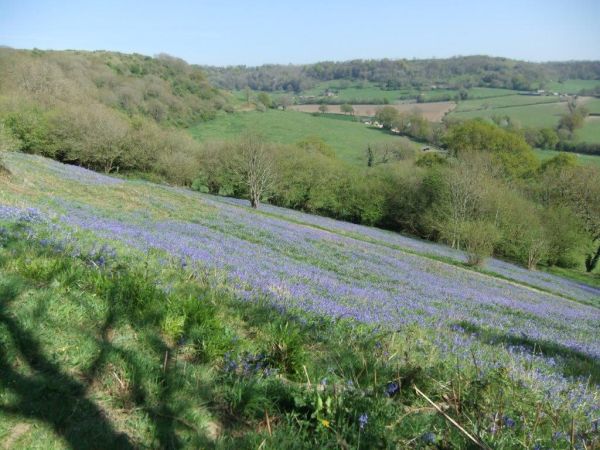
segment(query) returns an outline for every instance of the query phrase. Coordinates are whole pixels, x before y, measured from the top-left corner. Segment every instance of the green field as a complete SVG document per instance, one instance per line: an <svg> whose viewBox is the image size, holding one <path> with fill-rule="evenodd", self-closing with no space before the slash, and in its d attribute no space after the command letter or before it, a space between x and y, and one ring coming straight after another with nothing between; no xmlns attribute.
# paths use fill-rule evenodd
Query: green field
<svg viewBox="0 0 600 450"><path fill-rule="evenodd" d="M579 142L600 143L600 117L588 117L584 125L581 129L577 130L575 134L575 139Z"/></svg>
<svg viewBox="0 0 600 450"><path fill-rule="evenodd" d="M402 99L413 98L418 95L418 91L414 89L385 90L374 83L368 82L349 82L342 80L331 81L318 83L316 86L301 93L302 96L313 96L322 97L331 101L338 102L357 102L362 103L366 102L383 103L386 99L390 102L394 102ZM324 97L325 91L330 90L337 94L333 97Z"/></svg>
<svg viewBox="0 0 600 450"><path fill-rule="evenodd" d="M211 121L201 123L190 129L193 136L201 141L214 140L221 140L234 138L248 131L257 132L261 134L270 141L288 144L294 144L309 136L319 136L335 150L338 157L348 162L355 163L363 162L366 146L381 143L391 143L409 139L388 134L380 130L367 127L361 123L353 121L348 117L337 115L314 116L310 114L299 112L270 110L264 113L258 112L240 112L232 114L222 115Z"/></svg>
<svg viewBox="0 0 600 450"><path fill-rule="evenodd" d="M561 102L561 98L554 96L537 96L519 95L517 94L498 97L478 99L468 100L462 101L457 105L456 112L462 112L479 110L498 109L515 107L520 106L525 106Z"/></svg>
<svg viewBox="0 0 600 450"><path fill-rule="evenodd" d="M566 103L562 102L554 102L552 103L542 103L533 105L493 108L465 111L454 111L450 113L450 117L462 119L471 119L480 117L491 120L493 116L508 116L522 126L539 127L553 127L557 125L561 115L566 112Z"/></svg>
<svg viewBox="0 0 600 450"><path fill-rule="evenodd" d="M554 92L570 94L575 94L579 93L583 89L592 89L600 85L600 80L565 80L563 83L555 82L549 83L546 90Z"/></svg>
<svg viewBox="0 0 600 450"><path fill-rule="evenodd" d="M583 104L590 114L595 114L600 115L600 98L588 98Z"/></svg>
<svg viewBox="0 0 600 450"><path fill-rule="evenodd" d="M577 158L578 163L582 165L592 165L600 167L600 156L581 154L574 154ZM535 152L542 161L547 160L564 152L549 150L535 149Z"/></svg>
<svg viewBox="0 0 600 450"><path fill-rule="evenodd" d="M419 90L410 88L406 89L390 90L383 89L374 83L368 82L347 82L336 80L327 82L318 83L314 88L307 90L302 93L303 96L315 96L322 97L327 89L334 91L336 95L328 99L331 101L340 102L344 101L351 102L355 101L360 102L372 101L375 103L382 103L386 99L392 102L414 98L421 93L426 101L444 101L457 96L459 92L457 89L435 89ZM518 94L513 90L481 87L467 88L469 99L476 99L490 98L508 96Z"/></svg>

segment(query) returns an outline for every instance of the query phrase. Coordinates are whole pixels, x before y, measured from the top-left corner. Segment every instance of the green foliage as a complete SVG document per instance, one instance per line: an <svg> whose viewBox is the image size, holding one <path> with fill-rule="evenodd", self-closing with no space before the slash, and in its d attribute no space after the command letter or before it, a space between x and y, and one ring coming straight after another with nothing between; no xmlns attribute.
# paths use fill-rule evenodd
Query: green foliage
<svg viewBox="0 0 600 450"><path fill-rule="evenodd" d="M482 266L486 259L492 255L495 245L499 239L499 232L494 224L483 220L476 220L472 221L466 221L460 224L460 238L463 243L468 256L468 264L476 266Z"/></svg>
<svg viewBox="0 0 600 450"><path fill-rule="evenodd" d="M398 120L400 116L400 114L397 109L391 106L384 106L377 111L375 118L379 123L383 125L384 128L389 129L393 128Z"/></svg>
<svg viewBox="0 0 600 450"><path fill-rule="evenodd" d="M266 92L262 92L258 94L257 98L258 102L262 104L265 108L271 108L273 105L272 101L269 95Z"/></svg>
<svg viewBox="0 0 600 450"><path fill-rule="evenodd" d="M326 156L331 158L335 158L336 154L334 148L327 143L324 139L319 136L308 136L300 141L295 145L307 151L315 151L320 153Z"/></svg>
<svg viewBox="0 0 600 450"><path fill-rule="evenodd" d="M547 241L547 263L552 266L557 266L567 268L576 268L580 263L579 256L586 240L581 223L568 207L562 206L554 206L543 213L543 224Z"/></svg>
<svg viewBox="0 0 600 450"><path fill-rule="evenodd" d="M480 120L471 120L451 126L444 139L449 151L454 155L459 155L469 152L477 152L486 151L491 153L495 161L501 165L507 177L521 177L531 174L537 166L537 161L531 148L521 136Z"/></svg>

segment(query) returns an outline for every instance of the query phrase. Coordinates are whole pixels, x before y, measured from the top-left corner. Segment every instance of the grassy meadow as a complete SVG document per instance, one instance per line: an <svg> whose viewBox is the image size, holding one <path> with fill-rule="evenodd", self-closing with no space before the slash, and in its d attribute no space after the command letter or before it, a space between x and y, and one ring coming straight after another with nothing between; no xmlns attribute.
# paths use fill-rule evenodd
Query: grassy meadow
<svg viewBox="0 0 600 450"><path fill-rule="evenodd" d="M240 200L220 198L140 181L116 179L35 156L9 153L4 159L11 174L0 179L0 441L17 448L373 448L571 448L598 445L600 350L597 335L600 318L600 291L588 284L491 259L483 272L467 269L462 252L393 233L266 205L256 212Z"/></svg>
<svg viewBox="0 0 600 450"><path fill-rule="evenodd" d="M548 84L546 90L548 91L569 94L578 94L581 90L588 89L593 89L600 85L600 80L578 80L570 79L562 82L554 81Z"/></svg>
<svg viewBox="0 0 600 450"><path fill-rule="evenodd" d="M378 129L370 128L351 118L333 114L315 115L292 111L269 110L265 112L250 111L219 115L215 120L201 123L190 129L191 134L200 141L231 139L249 131L261 133L267 140L289 144L294 144L308 137L317 136L321 138L334 149L339 158L351 163L364 163L366 146L381 143L393 143L402 140L410 142L407 138L392 135Z"/></svg>
<svg viewBox="0 0 600 450"><path fill-rule="evenodd" d="M557 125L561 116L567 112L567 108L566 103L554 101L520 106L505 106L497 108L492 107L477 109L473 109L466 111L453 111L449 116L461 119L466 119L483 118L491 120L495 116L508 116L522 126L539 127L553 127Z"/></svg>

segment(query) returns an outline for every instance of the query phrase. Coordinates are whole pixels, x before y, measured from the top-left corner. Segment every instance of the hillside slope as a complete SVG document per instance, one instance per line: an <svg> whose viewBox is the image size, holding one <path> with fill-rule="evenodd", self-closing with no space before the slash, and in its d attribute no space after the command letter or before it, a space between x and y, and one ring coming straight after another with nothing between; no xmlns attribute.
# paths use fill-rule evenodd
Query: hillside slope
<svg viewBox="0 0 600 450"><path fill-rule="evenodd" d="M387 232L267 206L258 212L235 200L198 194L187 190L113 178L34 156L8 154L5 159L13 176L0 178L0 219L27 222L32 218L46 222L55 237L88 234L100 248L103 242L163 261L176 261L180 268L218 275L219 283L228 285L237 296L246 300L262 299L279 310L297 310L326 317L355 319L363 323L378 325L384 330L426 330L441 353L475 361L476 370L494 370L502 365L515 378L540 391L544 402L555 402L596 420L600 378L600 289L540 273L532 273L500 261L491 261L488 273L478 273L461 267L462 255L442 246L426 243Z"/></svg>
<svg viewBox="0 0 600 450"><path fill-rule="evenodd" d="M553 329L573 314L582 314L577 328L557 338L566 344L580 334L579 326L590 327L589 331L597 328L600 311L576 304L567 299L600 304L600 290L547 274L527 271L517 266L494 260L488 265L492 275L476 273L457 266L464 260L463 255L446 247L407 238L397 234L267 206L258 213L246 207L240 201L203 195L180 189L106 177L77 167L66 166L38 157L10 154L8 164L18 182L3 187L2 203L38 208L67 225L89 230L105 239L116 240L143 250L158 248L173 256L227 271L231 280L242 286L249 285L253 289L246 295L273 294L283 306L297 306L327 314L350 316L363 321L395 324L412 322L451 323L468 320L482 326L504 324L516 333L534 334L543 339L548 339ZM591 334L584 343L576 339L576 348L587 347L590 356L600 357L600 347ZM452 264L424 257L428 255L449 260ZM533 329L530 321L534 319L539 321Z"/></svg>

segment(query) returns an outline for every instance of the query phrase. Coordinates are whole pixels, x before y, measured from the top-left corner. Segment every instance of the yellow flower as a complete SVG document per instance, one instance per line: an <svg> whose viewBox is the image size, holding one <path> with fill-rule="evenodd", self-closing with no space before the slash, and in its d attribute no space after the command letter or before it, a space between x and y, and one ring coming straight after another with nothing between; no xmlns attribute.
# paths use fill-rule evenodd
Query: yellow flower
<svg viewBox="0 0 600 450"><path fill-rule="evenodd" d="M324 427L329 428L330 423L329 420L323 419L321 419L321 422Z"/></svg>

